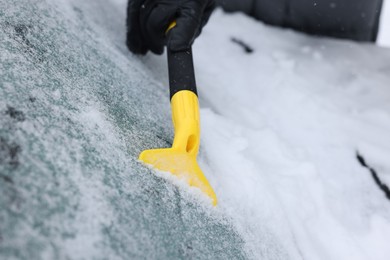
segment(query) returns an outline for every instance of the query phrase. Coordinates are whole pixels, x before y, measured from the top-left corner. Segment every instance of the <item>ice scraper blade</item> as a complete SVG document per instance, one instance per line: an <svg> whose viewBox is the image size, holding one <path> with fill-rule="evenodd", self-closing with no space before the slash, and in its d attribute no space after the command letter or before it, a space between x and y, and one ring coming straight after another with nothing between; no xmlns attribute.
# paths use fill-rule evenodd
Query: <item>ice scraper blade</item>
<svg viewBox="0 0 390 260"><path fill-rule="evenodd" d="M191 186L197 187L205 194L211 198L213 205L217 205L217 200L216 195L208 181L197 163L196 158L198 153L200 140L199 113L197 96L191 91L183 90L176 93L171 100L172 114L175 134L172 147L164 149L155 149L143 151L138 158L145 163L150 165L155 168L162 171L169 172L181 179L183 179Z"/></svg>
<svg viewBox="0 0 390 260"><path fill-rule="evenodd" d="M183 179L191 186L199 188L204 194L210 197L213 205L217 205L217 198L215 193L199 166L196 159L199 150L200 140L200 129L199 108L193 64L192 52L191 48L187 50L178 52L168 51L168 64L170 87L172 118L175 133L172 148L145 150L140 154L139 160L161 171L169 172L181 179Z"/></svg>

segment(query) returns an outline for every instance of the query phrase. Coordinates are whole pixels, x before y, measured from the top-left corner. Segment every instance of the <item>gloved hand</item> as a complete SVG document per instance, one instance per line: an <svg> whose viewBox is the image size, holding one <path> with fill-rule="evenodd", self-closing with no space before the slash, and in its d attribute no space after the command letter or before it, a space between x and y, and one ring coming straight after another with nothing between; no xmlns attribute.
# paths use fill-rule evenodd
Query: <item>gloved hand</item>
<svg viewBox="0 0 390 260"><path fill-rule="evenodd" d="M145 54L149 50L157 54L162 54L165 45L172 51L179 51L187 49L191 46L194 40L201 32L202 28L207 22L215 6L214 0L129 0L127 14L127 46L133 53L140 54ZM166 34L166 30L172 21L176 21L176 26Z"/></svg>

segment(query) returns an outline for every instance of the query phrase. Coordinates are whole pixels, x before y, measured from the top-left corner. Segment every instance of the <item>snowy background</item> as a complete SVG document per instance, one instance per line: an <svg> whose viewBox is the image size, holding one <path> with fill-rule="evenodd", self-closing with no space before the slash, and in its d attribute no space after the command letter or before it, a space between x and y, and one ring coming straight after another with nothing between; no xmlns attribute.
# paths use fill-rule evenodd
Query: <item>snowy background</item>
<svg viewBox="0 0 390 260"><path fill-rule="evenodd" d="M381 25L378 36L378 44L382 46L385 46L390 47L390 0L384 0L382 10L381 21L380 25Z"/></svg>
<svg viewBox="0 0 390 260"><path fill-rule="evenodd" d="M168 95L166 57L149 54L144 58L131 54L124 44L126 0L56 0L21 0L14 2L1 0L0 9L0 80L0 259L332 259L389 259L390 213L389 189L390 179L390 49L371 44L314 37L265 25L241 14L225 14L218 9L194 46L194 57L201 109L202 131L199 163L218 196L219 206L212 208L199 192L149 169L136 160L140 151L149 148L171 146L173 134ZM387 13L382 17L381 42L386 46L389 24Z"/></svg>

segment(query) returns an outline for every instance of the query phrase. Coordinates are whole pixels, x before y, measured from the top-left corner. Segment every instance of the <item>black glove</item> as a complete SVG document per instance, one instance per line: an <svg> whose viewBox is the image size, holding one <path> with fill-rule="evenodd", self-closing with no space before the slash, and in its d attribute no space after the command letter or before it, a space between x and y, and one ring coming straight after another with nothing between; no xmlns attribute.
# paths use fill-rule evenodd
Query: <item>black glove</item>
<svg viewBox="0 0 390 260"><path fill-rule="evenodd" d="M163 54L165 44L171 51L179 51L187 49L191 46L194 40L201 32L202 27L206 24L215 6L214 0L129 0L127 14L127 46L133 53L144 54L149 50L157 54ZM172 21L176 21L176 26L166 34L166 30Z"/></svg>

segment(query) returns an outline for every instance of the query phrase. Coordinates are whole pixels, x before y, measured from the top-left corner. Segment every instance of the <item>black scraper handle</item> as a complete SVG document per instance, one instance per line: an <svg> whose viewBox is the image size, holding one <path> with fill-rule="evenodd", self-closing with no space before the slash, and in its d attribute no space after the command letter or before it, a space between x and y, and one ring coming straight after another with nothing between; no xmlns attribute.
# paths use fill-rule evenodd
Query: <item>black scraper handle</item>
<svg viewBox="0 0 390 260"><path fill-rule="evenodd" d="M185 90L191 91L197 95L197 91L196 86L194 68L193 64L192 49L190 48L184 51L174 52L169 50L167 51L168 55L168 67L169 75L170 95L170 99L175 94L180 91Z"/></svg>

